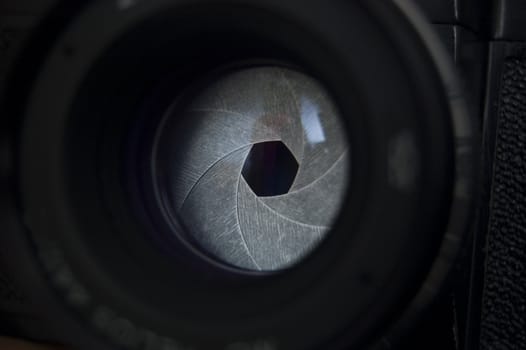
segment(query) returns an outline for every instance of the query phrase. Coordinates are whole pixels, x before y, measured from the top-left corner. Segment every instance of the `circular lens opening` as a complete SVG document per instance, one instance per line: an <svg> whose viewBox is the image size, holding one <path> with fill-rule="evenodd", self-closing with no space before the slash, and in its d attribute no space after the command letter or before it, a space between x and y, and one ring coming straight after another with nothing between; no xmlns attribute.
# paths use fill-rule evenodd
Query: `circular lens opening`
<svg viewBox="0 0 526 350"><path fill-rule="evenodd" d="M164 116L156 135L153 158L154 180L159 204L172 227L172 232L205 256L226 265L252 271L273 271L286 268L298 262L320 244L327 235L343 201L349 174L350 154L349 145L338 111L326 90L314 79L294 69L280 66L258 66L232 70L216 75L176 100Z"/></svg>

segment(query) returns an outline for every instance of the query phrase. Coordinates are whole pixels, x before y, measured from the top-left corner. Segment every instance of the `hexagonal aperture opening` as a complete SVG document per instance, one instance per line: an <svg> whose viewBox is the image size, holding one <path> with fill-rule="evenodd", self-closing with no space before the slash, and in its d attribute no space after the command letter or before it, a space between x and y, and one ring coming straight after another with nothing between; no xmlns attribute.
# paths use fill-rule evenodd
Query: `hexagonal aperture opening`
<svg viewBox="0 0 526 350"><path fill-rule="evenodd" d="M274 196L286 194L290 189L297 174L299 165L296 159L286 145L280 141L269 141L258 143L253 145L245 161L242 171L242 176L256 195L262 197Z"/></svg>

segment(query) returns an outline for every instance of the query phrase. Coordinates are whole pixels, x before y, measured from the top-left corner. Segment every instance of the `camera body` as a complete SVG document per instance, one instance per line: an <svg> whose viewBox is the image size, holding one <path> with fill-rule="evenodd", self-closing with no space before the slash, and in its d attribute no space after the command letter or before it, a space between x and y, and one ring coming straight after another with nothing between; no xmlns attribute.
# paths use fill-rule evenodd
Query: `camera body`
<svg viewBox="0 0 526 350"><path fill-rule="evenodd" d="M523 267L524 258L524 235L520 227L524 227L524 163L524 113L519 111L523 93L521 65L524 60L524 19L526 7L521 1L476 1L444 2L423 0L418 2L425 11L454 59L469 93L470 108L480 121L482 150L482 159L479 201L476 216L465 257L457 268L452 297L456 346L461 349L519 349L524 347L525 303L523 278L525 272ZM434 327L431 321L429 330L423 332L424 338L431 339ZM451 314L444 319L450 321Z"/></svg>
<svg viewBox="0 0 526 350"><path fill-rule="evenodd" d="M458 253L447 283L439 291L433 289L431 306L421 306L426 312L406 316L408 320L390 327L386 335L369 348L376 349L402 348L457 349L521 349L526 347L526 215L526 45L526 29L522 21L526 18L526 6L519 0L461 0L457 1L420 0L416 1L440 38L456 67L467 92L465 96L470 112L478 122L480 162L478 168L476 203L469 218L470 224ZM8 1L0 5L0 81L9 75L12 67L27 59L19 54L25 49L26 37L33 37L36 30L60 31L60 26L54 27L54 21L69 13L65 8L82 5L57 5L56 1ZM0 329L4 334L49 342L61 341L64 337L58 333L50 314L35 316L35 307L11 281L13 273L12 266L6 274L0 267ZM12 120L3 120L0 130L1 156L0 185L6 193L17 192L18 179L12 178L12 168L17 166L16 156L10 145L17 122ZM113 311L102 308L97 322L113 328L111 332L133 338L131 326L111 315ZM10 227L7 222L20 217L15 212L19 209L1 202L2 227ZM63 275L57 277L58 283L73 285L71 298L82 297L82 290L64 270ZM253 345L234 345L231 349L275 349L264 339ZM152 349L165 345L167 349L177 349L185 347L152 336ZM8 88L2 83L0 93L4 98L17 95L16 89L25 89L11 82ZM14 260L8 246L4 244L0 248L0 255L5 260ZM81 340L88 349L93 344L86 338ZM46 16L45 26L38 24ZM128 1L118 1L125 7Z"/></svg>
<svg viewBox="0 0 526 350"><path fill-rule="evenodd" d="M482 136L482 146L481 193L468 256L458 271L454 297L457 328L456 332L458 347L466 349L492 349L496 348L517 349L524 347L525 304L523 277L525 272L522 263L516 263L525 259L523 230L524 224L524 163L524 113L520 111L523 91L521 87L525 32L522 18L526 15L526 6L519 1L505 1L457 2L447 10L437 8L445 4L421 1L422 8L426 8L442 37L455 59L470 93L471 108L480 121ZM445 26L441 23L451 23Z"/></svg>

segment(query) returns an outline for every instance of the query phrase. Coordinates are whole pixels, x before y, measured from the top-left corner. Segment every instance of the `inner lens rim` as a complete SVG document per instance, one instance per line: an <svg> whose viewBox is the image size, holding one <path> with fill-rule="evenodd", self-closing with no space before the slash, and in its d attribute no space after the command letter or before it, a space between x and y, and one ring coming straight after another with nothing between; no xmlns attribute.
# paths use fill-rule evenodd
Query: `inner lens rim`
<svg viewBox="0 0 526 350"><path fill-rule="evenodd" d="M289 62L261 58L257 59L234 62L214 69L210 72L205 73L190 86L177 96L174 101L163 115L153 137L150 155L152 190L155 194L156 202L151 204L161 211L171 231L178 239L176 243L181 243L200 259L233 273L256 276L265 276L284 272L300 263L309 255L313 254L321 242L318 243L303 256L296 261L276 269L267 269L259 270L244 268L228 262L206 251L206 248L200 247L199 242L192 238L191 234L180 219L176 217L166 189L162 186L166 180L161 178L157 173L160 169L159 158L163 152L160 148L160 144L163 139L167 123L173 122L174 110L181 110L177 105L183 104L182 110L188 104L211 82L215 82L228 77L232 74L242 73L243 71L261 68L271 68L284 69L298 73L312 79L305 71ZM323 236L322 241L326 239L331 233L333 229L329 229ZM346 157L352 159L352 150L348 148ZM337 213L334 219L341 214ZM351 179L346 181L350 183Z"/></svg>

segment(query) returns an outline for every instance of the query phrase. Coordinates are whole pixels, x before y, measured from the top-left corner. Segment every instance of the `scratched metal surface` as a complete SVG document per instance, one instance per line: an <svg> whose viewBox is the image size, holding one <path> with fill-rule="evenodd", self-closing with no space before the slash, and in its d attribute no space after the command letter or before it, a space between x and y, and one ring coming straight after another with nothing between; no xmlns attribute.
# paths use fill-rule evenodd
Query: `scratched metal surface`
<svg viewBox="0 0 526 350"><path fill-rule="evenodd" d="M175 108L166 116L167 120L178 120L174 127L165 127L157 147L161 149L162 159L158 164L166 164L160 174L167 193L164 197L168 207L189 231L189 235L209 254L228 264L246 269L270 271L285 268L295 263L315 248L327 234L341 205L348 181L350 161L350 149L337 110L320 84L302 73L282 67L257 67L234 72L208 85L182 113ZM287 146L300 166L288 194L260 198L253 192L241 172L253 144L269 141L281 141ZM178 147L171 147L175 141Z"/></svg>

